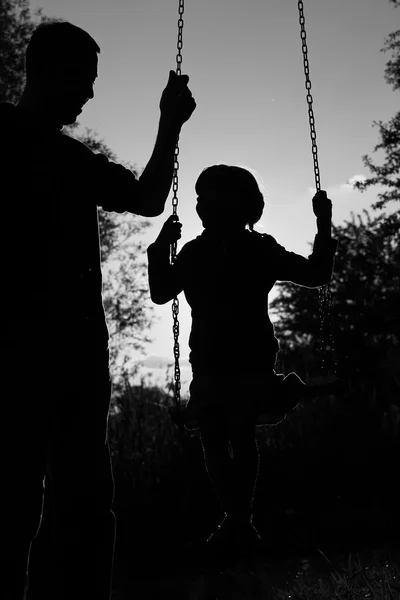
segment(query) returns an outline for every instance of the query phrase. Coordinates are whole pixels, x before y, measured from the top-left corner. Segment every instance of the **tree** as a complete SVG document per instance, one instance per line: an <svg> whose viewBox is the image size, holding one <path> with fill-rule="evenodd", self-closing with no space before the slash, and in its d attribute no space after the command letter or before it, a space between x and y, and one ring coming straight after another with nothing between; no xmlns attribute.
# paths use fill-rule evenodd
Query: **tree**
<svg viewBox="0 0 400 600"><path fill-rule="evenodd" d="M145 343L150 341L145 332L151 327L154 308L150 301L147 280L147 263L144 245L138 238L151 223L147 220L139 220L131 214L119 214L106 212L99 208L98 212L103 276L103 300L110 337L110 369L114 379L123 376L125 370L133 371L132 350L142 350ZM87 128L85 134L73 136L85 144L95 152L99 152L107 156L112 161L117 162L132 170L138 177L138 170L133 166L117 159L116 155L107 146L103 140L98 140L97 135Z"/></svg>
<svg viewBox="0 0 400 600"><path fill-rule="evenodd" d="M393 59L389 60L386 66L385 73L385 78L388 84L392 85L394 90L397 90L400 86L400 30L390 33L385 42L382 52L391 52L393 56ZM396 7L400 6L400 0L389 0Z"/></svg>
<svg viewBox="0 0 400 600"><path fill-rule="evenodd" d="M110 363L111 371L115 378L127 367L132 349L141 349L148 340L146 333L151 324L153 308L150 304L146 279L147 275L143 243L137 238L150 223L136 218L132 215L109 213L98 209L103 275L103 298L110 335ZM42 9L37 10L33 16L30 11L29 0L0 0L0 101L17 103L23 91L26 79L25 72L25 49L34 30L39 23L52 20L42 14ZM67 128L67 133L85 144L95 152L103 152L111 161L120 162L112 150L89 129L79 136L76 132L79 126L77 123ZM137 176L138 170L130 164L120 163L131 169Z"/></svg>
<svg viewBox="0 0 400 600"><path fill-rule="evenodd" d="M371 158L367 155L363 155L363 163L372 172L372 177L355 183L355 188L362 192L375 185L381 185L385 190L378 194L378 201L372 205L372 209L382 209L390 203L400 201L400 111L387 123L380 121L374 121L373 126L378 127L379 131L380 142L374 147L374 152L382 150L385 156L384 163L380 165L374 164ZM392 59L388 61L385 71L385 78L388 84L392 85L394 92L400 88L400 29L388 35L382 52L392 52ZM394 234L398 233L400 222L400 209L396 209L394 213L388 216L382 225L390 228ZM400 0L390 0L396 7L400 6Z"/></svg>
<svg viewBox="0 0 400 600"><path fill-rule="evenodd" d="M39 21L43 20L42 9L38 9L35 13L36 21L32 17L29 6L29 0L0 0L0 101L8 101L14 103L18 100L22 93L25 83L25 71L24 67L25 49L32 34Z"/></svg>
<svg viewBox="0 0 400 600"><path fill-rule="evenodd" d="M373 219L365 210L363 216L354 216L342 226L334 226L334 235L339 241L331 284L333 299L332 311L334 339L339 366L338 372L360 390L376 390L382 403L397 402L400 395L400 248L390 231L381 226L385 218L384 213ZM280 318L274 326L277 336L281 343L281 353L285 370L298 369L304 376L319 375L321 352L321 332L317 291L280 281L278 287L280 294L271 303L271 311ZM328 362L332 359L329 342L324 350Z"/></svg>

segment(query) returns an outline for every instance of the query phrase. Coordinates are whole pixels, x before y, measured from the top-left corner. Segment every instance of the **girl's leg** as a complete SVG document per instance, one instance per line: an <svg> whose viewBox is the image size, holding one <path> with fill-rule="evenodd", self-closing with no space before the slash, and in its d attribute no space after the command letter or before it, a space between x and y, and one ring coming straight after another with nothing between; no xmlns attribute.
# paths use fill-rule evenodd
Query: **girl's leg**
<svg viewBox="0 0 400 600"><path fill-rule="evenodd" d="M232 492L231 488L232 484L231 480L232 460L229 451L229 440L226 422L222 414L208 418L204 418L200 419L200 425L201 439L207 473L224 511L228 510Z"/></svg>
<svg viewBox="0 0 400 600"><path fill-rule="evenodd" d="M232 416L229 421L229 437L233 452L232 466L233 468L233 485L229 507L228 514L233 520L251 522L253 500L258 476L259 466L259 453L255 433L255 422L253 418L241 416Z"/></svg>

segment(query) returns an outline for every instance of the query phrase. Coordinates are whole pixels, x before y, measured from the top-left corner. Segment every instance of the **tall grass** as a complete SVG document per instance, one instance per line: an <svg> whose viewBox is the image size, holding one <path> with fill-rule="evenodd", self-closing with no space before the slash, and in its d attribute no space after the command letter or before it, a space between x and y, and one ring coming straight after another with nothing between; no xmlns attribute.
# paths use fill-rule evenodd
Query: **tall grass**
<svg viewBox="0 0 400 600"><path fill-rule="evenodd" d="M168 408L171 404L171 396L157 387L146 387L143 380L139 386L131 386L126 378L114 391L109 418L109 443L115 477L122 479L127 487L133 490L149 488L160 483L160 475L164 468L169 465L174 456L182 450L176 435L176 428L169 416Z"/></svg>
<svg viewBox="0 0 400 600"><path fill-rule="evenodd" d="M363 558L358 555L355 560L351 554L337 566L333 565L330 559L324 555L329 566L329 570L321 573L312 568L307 560L303 560L302 564L292 576L287 575L288 581L283 585L277 585L273 583L274 578L263 563L259 563L253 566L251 570L244 570L240 568L231 568L222 573L212 585L214 596L212 595L209 582L205 580L197 582L197 593L186 597L198 600L215 597L228 598L232 600L354 600L360 599L381 600L400 600L400 568L393 560L392 556L387 556L381 553Z"/></svg>

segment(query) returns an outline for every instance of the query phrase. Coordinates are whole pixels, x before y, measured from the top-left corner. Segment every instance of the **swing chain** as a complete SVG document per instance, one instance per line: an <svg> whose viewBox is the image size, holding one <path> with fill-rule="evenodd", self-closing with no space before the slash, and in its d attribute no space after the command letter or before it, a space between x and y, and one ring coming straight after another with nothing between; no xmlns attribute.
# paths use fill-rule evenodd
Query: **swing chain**
<svg viewBox="0 0 400 600"><path fill-rule="evenodd" d="M327 352L326 346L329 345L332 359L332 365L329 365L336 376L338 363L335 349L333 333L333 323L331 311L332 301L332 297L329 283L319 288L320 347L321 358L321 370L323 375L326 375L327 368L325 359ZM301 28L301 34L304 70L305 76L305 85L307 92L306 98L308 105L308 110L310 131L314 168L315 183L317 192L321 190L320 172L319 168L314 111L313 108L313 98L311 92L311 88L310 69L308 57L307 35L305 26L304 5L303 0L298 0L299 20ZM326 339L325 331L328 332L329 340Z"/></svg>
<svg viewBox="0 0 400 600"><path fill-rule="evenodd" d="M305 26L304 5L302 0L298 0L299 20L301 28L301 34L304 70L306 80L305 85L307 92L306 98L308 105L308 113L309 117L310 133L312 144L312 152L313 156L316 191L319 192L321 188L320 177L320 173L318 159L318 151L316 137L315 120L313 106L313 98L311 92L310 70L308 56L307 36Z"/></svg>
<svg viewBox="0 0 400 600"><path fill-rule="evenodd" d="M183 29L184 23L183 19L184 9L184 0L179 0L178 36L176 62L176 73L179 77L181 74L182 54L183 42ZM178 138L175 149L174 157L173 180L173 200L172 198L173 215L177 215L178 197L178 181L179 159L178 161L179 153L179 138ZM172 250L172 263L175 261L177 244L174 242Z"/></svg>
<svg viewBox="0 0 400 600"><path fill-rule="evenodd" d="M333 334L332 301L332 296L329 284L318 288L319 294L320 330L320 352L322 357L321 362L321 368L322 376L327 375L330 371L337 376L338 360L336 355L335 342ZM327 352L326 345L324 348L324 341L328 345L331 358L331 364L327 366L325 360Z"/></svg>
<svg viewBox="0 0 400 600"><path fill-rule="evenodd" d="M174 367L175 395L175 401L179 410L180 402L180 393L181 387L179 358L180 358L179 335L179 301L176 296L172 302L173 326L174 345L173 348L175 362ZM177 52L176 59L176 75L181 75L182 54L183 42L183 28L184 0L179 0L179 8ZM173 196L172 201L173 215L177 215L178 199L179 142L179 137L175 147L174 157L173 178ZM177 252L177 241L171 245L171 264L175 264Z"/></svg>
<svg viewBox="0 0 400 600"><path fill-rule="evenodd" d="M325 360L326 354L324 346L325 335L326 319L325 320L327 305L326 286L321 286L323 287L318 288L319 302L319 318L320 322L319 345L319 351L321 358L321 363L320 367L322 376L325 376L327 373L326 361Z"/></svg>
<svg viewBox="0 0 400 600"><path fill-rule="evenodd" d="M181 75L182 52L183 44L183 29L184 23L183 19L184 9L184 0L179 0L179 6L178 10L179 14L178 25L178 33L177 50L178 50L176 58L176 62L177 64L176 69L176 73L178 76Z"/></svg>

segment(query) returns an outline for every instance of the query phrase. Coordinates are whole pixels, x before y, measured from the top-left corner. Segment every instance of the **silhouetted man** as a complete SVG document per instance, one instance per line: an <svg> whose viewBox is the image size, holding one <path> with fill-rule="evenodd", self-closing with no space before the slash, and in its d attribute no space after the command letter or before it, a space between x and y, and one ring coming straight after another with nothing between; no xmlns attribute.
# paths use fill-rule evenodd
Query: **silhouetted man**
<svg viewBox="0 0 400 600"><path fill-rule="evenodd" d="M196 105L187 86L189 78L171 73L161 99L159 129L153 154L138 181L131 171L110 161L64 133L63 126L74 123L86 102L94 96L93 85L97 77L99 46L85 31L64 21L39 26L33 34L26 53L27 85L17 106L7 103L0 104L2 233L0 237L2 263L0 304L3 318L0 334L3 420L1 457L2 493L6 501L2 526L2 548L6 559L0 585L2 598L22 600L26 596L28 559L32 544L32 560L35 554L35 538L40 526L44 481L51 483L52 495L53 565L49 565L37 594L41 599L64 600L110 599L115 537L115 517L112 511L114 487L107 436L107 421L110 399L108 334L102 301L102 287L97 208L152 217L163 213L172 180L175 146L183 123L189 119Z"/></svg>

